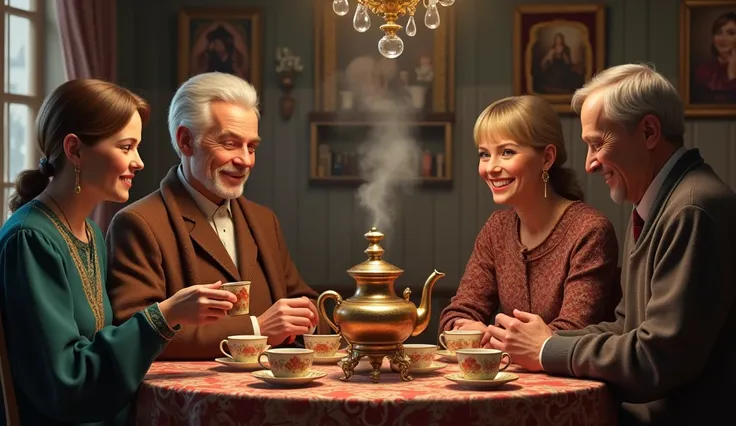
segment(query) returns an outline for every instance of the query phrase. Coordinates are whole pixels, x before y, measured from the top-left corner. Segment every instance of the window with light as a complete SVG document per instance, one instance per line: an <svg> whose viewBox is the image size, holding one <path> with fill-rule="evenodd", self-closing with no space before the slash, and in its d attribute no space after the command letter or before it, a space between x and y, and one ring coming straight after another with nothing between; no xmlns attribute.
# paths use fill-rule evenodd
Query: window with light
<svg viewBox="0 0 736 426"><path fill-rule="evenodd" d="M8 199L14 190L15 179L22 170L33 167L38 160L38 154L35 148L35 118L43 98L43 76L40 64L43 57L43 2L38 0L2 0L3 18L0 22L0 32L3 38L4 54L1 58L0 75L3 82L2 101L2 120L0 120L0 131L3 135L0 156L0 171L3 177L3 194L0 207L3 214L0 220L5 221L9 215Z"/></svg>

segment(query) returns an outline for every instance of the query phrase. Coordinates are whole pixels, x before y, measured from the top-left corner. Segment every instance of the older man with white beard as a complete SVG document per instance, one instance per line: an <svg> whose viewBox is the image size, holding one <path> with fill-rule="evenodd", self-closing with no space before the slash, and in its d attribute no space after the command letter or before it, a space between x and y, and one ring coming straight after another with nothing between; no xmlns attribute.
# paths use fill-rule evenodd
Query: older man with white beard
<svg viewBox="0 0 736 426"><path fill-rule="evenodd" d="M152 302L162 301L180 289L191 285L217 282L250 281L250 315L232 316L208 325L183 327L158 359L212 359L220 355L219 342L230 335L253 334L267 336L271 346L293 343L296 336L313 332L318 322L318 314L313 301L317 295L302 279L290 257L277 219L273 211L246 199L243 195L244 186L255 163L255 154L260 141L258 130L259 111L256 91L249 83L233 75L221 73L204 73L191 78L178 89L169 108L168 124L173 147L181 159L180 164L171 168L158 190L120 211L114 218L109 228L107 238L109 262L108 285L115 321L120 323Z"/></svg>

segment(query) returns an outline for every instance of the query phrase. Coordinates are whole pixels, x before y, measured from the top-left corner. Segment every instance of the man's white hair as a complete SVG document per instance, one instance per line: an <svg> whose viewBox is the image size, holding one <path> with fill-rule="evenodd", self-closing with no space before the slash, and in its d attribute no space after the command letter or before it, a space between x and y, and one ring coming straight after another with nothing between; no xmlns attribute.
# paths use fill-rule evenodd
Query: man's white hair
<svg viewBox="0 0 736 426"><path fill-rule="evenodd" d="M633 131L641 119L648 114L652 114L659 118L664 138L675 145L682 146L684 139L684 109L682 101L675 87L651 66L640 64L625 64L609 68L599 73L582 87L574 93L571 103L572 109L579 114L586 99L593 93L603 89L603 104L604 112L609 119L624 126L629 132Z"/></svg>
<svg viewBox="0 0 736 426"><path fill-rule="evenodd" d="M259 118L258 96L254 87L246 81L231 74L216 72L195 75L180 86L172 99L168 113L168 124L171 142L177 155L181 158L181 153L177 144L176 135L177 129L181 126L187 127L193 134L194 139L197 144L204 133L212 124L210 104L219 101L241 106L247 109L252 109Z"/></svg>

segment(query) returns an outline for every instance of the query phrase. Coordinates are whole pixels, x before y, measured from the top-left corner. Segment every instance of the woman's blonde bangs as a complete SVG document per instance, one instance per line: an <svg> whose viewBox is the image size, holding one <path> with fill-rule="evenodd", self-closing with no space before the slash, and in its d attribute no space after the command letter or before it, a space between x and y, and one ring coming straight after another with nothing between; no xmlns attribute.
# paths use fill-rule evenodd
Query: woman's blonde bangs
<svg viewBox="0 0 736 426"><path fill-rule="evenodd" d="M531 126L527 123L523 108L519 104L512 99L503 99L492 104L484 110L476 121L473 134L475 145L478 146L482 143L497 143L502 140L512 140L515 142L523 144L529 144L532 139L532 131Z"/></svg>

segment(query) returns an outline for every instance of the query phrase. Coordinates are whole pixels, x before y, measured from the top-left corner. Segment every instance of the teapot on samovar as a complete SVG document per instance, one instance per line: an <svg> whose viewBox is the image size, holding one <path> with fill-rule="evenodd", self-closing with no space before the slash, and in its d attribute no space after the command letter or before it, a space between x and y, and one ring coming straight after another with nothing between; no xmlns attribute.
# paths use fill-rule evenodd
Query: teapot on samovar
<svg viewBox="0 0 736 426"><path fill-rule="evenodd" d="M355 367L364 356L369 359L372 367L371 378L374 382L378 382L380 377L380 368L385 356L398 368L402 380L410 381L408 358L404 355L403 344L408 337L418 335L425 330L430 321L431 309L431 292L436 281L446 274L435 270L424 283L419 308L410 301L411 291L408 287L403 291L402 298L398 297L394 290L394 281L402 274L403 270L383 260L384 249L378 243L385 236L374 227L365 236L370 243L364 252L368 255L368 259L346 271L356 280L356 293L351 297L345 300L335 291L327 290L318 297L318 309L322 318L339 334L348 342L347 356L340 361L344 376L341 380L347 380L353 375ZM329 318L325 309L325 302L330 299L334 300L336 304L333 314L333 318Z"/></svg>

